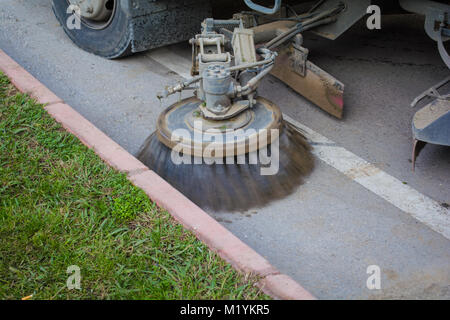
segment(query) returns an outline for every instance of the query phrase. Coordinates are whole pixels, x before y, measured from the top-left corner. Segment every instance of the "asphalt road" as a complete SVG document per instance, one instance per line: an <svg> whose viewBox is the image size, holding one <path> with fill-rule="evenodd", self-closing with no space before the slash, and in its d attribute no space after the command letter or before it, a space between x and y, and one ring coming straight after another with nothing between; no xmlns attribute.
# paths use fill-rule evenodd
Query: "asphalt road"
<svg viewBox="0 0 450 320"><path fill-rule="evenodd" d="M315 170L292 196L263 208L240 213L210 213L219 221L283 272L291 276L319 298L450 298L450 241L410 215L317 158ZM438 54L435 44L424 34L422 18L414 16L391 16L383 18L381 31L369 31L359 24L334 42L307 35L304 44L309 48L311 60L346 84L344 120L336 120L304 99L273 77L267 77L260 88L260 95L278 103L283 112L394 177L445 207L450 201L450 148L428 144L419 156L415 174L411 170L411 120L415 110L408 106L414 97L449 74ZM149 51L125 59L109 61L81 51L66 37L52 13L50 0L0 0L0 47L49 88L131 153L135 154L145 139L154 129L157 116L165 108L155 96L167 83L172 83L181 77L158 59L164 51ZM178 64L181 70L190 58L190 50L186 43L165 48L178 57L171 65ZM368 265L378 265L381 270L381 290L369 290L366 286Z"/></svg>

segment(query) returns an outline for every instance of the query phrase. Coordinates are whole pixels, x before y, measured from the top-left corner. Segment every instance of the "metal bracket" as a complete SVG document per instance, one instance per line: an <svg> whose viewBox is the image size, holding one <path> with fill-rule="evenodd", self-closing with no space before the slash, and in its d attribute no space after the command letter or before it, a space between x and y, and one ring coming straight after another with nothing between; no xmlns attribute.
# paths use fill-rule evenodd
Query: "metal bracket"
<svg viewBox="0 0 450 320"><path fill-rule="evenodd" d="M214 120L224 120L229 119L246 110L250 107L250 101L248 100L240 100L238 101L237 101L229 108L225 114L217 114L212 112L207 109L205 105L201 104L200 103L199 107L205 119Z"/></svg>
<svg viewBox="0 0 450 320"><path fill-rule="evenodd" d="M202 70L210 64L214 63L222 63L228 67L231 63L231 57L230 53L226 52L224 48L225 40L225 36L221 34L215 33L207 33L205 34L197 34L194 38L190 40L192 47L192 60L191 75L193 76L201 74Z"/></svg>
<svg viewBox="0 0 450 320"><path fill-rule="evenodd" d="M292 45L292 53L290 57L292 70L297 73L303 77L305 78L307 69L306 65L308 57L309 51L306 47L302 47L303 41L303 37L301 34L297 34L294 39L294 41Z"/></svg>
<svg viewBox="0 0 450 320"><path fill-rule="evenodd" d="M292 44L293 50L293 54L291 55L292 67L293 71L304 77L306 76L306 64L309 52L309 50L308 49L303 47L296 44Z"/></svg>
<svg viewBox="0 0 450 320"><path fill-rule="evenodd" d="M450 98L450 94L442 95L438 92L438 89L450 82L450 77L447 77L447 78L426 90L415 98L411 103L411 107L415 107L417 104L419 102L426 97L429 97L441 99L445 100Z"/></svg>
<svg viewBox="0 0 450 320"><path fill-rule="evenodd" d="M272 69L271 74L290 86L294 90L330 114L340 119L343 114L343 102L344 84L306 59L307 58L304 54L301 60L301 50L292 49L292 46L281 49L275 63L275 67ZM296 51L300 56L299 60L291 57ZM294 69L292 65L293 60L298 62L298 68ZM304 76L300 75L303 69L302 60L303 58L305 62L304 71Z"/></svg>
<svg viewBox="0 0 450 320"><path fill-rule="evenodd" d="M237 20L242 21L243 27L246 28L252 28L257 26L258 24L256 20L255 15L243 13L234 13L232 17L233 20Z"/></svg>

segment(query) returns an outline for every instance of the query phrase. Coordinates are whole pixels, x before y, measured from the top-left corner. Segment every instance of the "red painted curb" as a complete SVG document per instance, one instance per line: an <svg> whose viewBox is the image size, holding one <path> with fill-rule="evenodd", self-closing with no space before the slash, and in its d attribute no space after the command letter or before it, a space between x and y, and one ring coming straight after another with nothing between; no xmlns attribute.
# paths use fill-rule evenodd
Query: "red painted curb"
<svg viewBox="0 0 450 320"><path fill-rule="evenodd" d="M1 50L0 51L0 69L4 71L4 72L15 86L22 92L28 94L42 104L50 104L55 103L62 102L62 100L25 70Z"/></svg>
<svg viewBox="0 0 450 320"><path fill-rule="evenodd" d="M276 275L270 275L261 280L258 285L265 293L273 297L284 300L315 300L316 298L303 288L298 283L288 276L283 274L278 274Z"/></svg>
<svg viewBox="0 0 450 320"><path fill-rule="evenodd" d="M65 128L76 136L87 146L92 149L108 164L119 171L133 174L141 171L148 170L148 168L105 134L68 105L60 103L56 103L45 107L48 113Z"/></svg>
<svg viewBox="0 0 450 320"><path fill-rule="evenodd" d="M67 104L62 103L61 99L43 85L1 50L0 51L0 68L20 91L28 93L40 103L48 104L45 108L49 114L65 128L80 139L87 146L95 151L104 161L117 170L128 174L128 179L136 186L142 189L152 200L165 209L178 221L191 231L212 250L216 252L225 260L238 270L245 273L251 273L262 277L258 285L264 292L275 298L300 300L307 299L315 299L312 295L291 278L278 272L269 262L234 235L155 173L148 168Z"/></svg>
<svg viewBox="0 0 450 320"><path fill-rule="evenodd" d="M144 190L150 198L173 215L176 220L183 224L186 228L190 230L202 241L237 269L243 272L256 274L263 277L270 274L275 274L279 273L269 262L244 243L212 218L205 212L168 183L152 171L146 171L129 178L134 184Z"/></svg>

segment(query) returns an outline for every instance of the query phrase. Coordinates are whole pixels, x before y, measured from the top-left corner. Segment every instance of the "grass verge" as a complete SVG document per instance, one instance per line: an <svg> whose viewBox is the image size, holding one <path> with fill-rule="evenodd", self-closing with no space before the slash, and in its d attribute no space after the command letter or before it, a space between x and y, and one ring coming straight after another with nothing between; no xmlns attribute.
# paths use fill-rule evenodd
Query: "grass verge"
<svg viewBox="0 0 450 320"><path fill-rule="evenodd" d="M124 175L107 166L96 154L78 141L76 137L67 132L48 115L41 105L15 89L4 75L0 73L0 299L17 299L32 295L32 299L267 299L254 284L257 279L239 274L180 225L166 212L155 206L140 189L133 186ZM68 277L75 275L69 266L79 266L81 276L80 289L69 289L67 285ZM75 283L71 277L69 283Z"/></svg>

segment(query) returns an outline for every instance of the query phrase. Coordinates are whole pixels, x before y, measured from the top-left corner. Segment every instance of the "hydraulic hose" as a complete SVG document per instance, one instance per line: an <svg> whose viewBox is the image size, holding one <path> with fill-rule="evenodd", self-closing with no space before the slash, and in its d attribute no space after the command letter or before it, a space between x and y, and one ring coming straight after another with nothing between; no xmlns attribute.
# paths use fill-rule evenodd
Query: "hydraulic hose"
<svg viewBox="0 0 450 320"><path fill-rule="evenodd" d="M334 8L321 12L299 23L285 32L279 35L267 43L266 47L270 49L277 47L290 39L299 33L321 25L330 23L336 21L337 19L336 15L346 7L341 3Z"/></svg>
<svg viewBox="0 0 450 320"><path fill-rule="evenodd" d="M274 63L271 63L259 73L254 77L248 81L246 85L240 89L240 94L243 96L247 95L253 92L256 88L260 80L270 72L274 66Z"/></svg>
<svg viewBox="0 0 450 320"><path fill-rule="evenodd" d="M272 8L268 8L254 3L253 1L249 0L244 0L244 1L249 8L251 8L251 9L264 14L271 15L275 13L280 9L281 5L281 0L275 0L274 7Z"/></svg>
<svg viewBox="0 0 450 320"><path fill-rule="evenodd" d="M199 81L202 79L202 76L198 76L187 80L187 81L180 83L175 86L171 87L170 86L166 87L164 92L157 95L158 99L166 98L170 95L174 94L174 93L189 89L195 89L190 87L190 85Z"/></svg>
<svg viewBox="0 0 450 320"><path fill-rule="evenodd" d="M277 37L272 40L266 44L267 48L271 49L275 48L279 46L293 37L297 34L304 31L311 29L320 25L326 24L337 21L337 16L333 16L315 22L305 26L297 26L293 27L284 33Z"/></svg>
<svg viewBox="0 0 450 320"><path fill-rule="evenodd" d="M269 65L267 64L273 63L277 55L277 53L270 50L266 48L259 48L255 50L257 51L256 52L262 56L263 56L264 60L252 63L243 64L227 68L227 70L231 72L246 69L253 68L264 65Z"/></svg>

